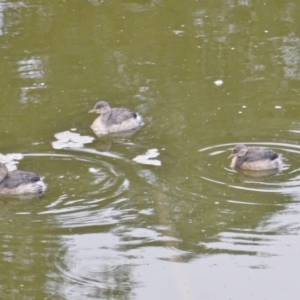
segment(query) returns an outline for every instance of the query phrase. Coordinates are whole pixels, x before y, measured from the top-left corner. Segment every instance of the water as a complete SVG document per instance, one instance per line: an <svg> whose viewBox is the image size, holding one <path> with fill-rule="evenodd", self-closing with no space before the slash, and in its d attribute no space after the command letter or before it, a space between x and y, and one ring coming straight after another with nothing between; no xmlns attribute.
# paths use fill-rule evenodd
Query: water
<svg viewBox="0 0 300 300"><path fill-rule="evenodd" d="M300 47L298 29L299 10L294 0L280 4L268 2L258 4L251 1L153 1L58 1L47 3L31 0L22 2L1 0L0 17L1 154L23 154L18 159L18 169L37 172L45 177L48 189L42 197L0 197L1 235L0 299L277 299L297 299L300 291L297 279L299 240L300 189L299 102ZM96 137L89 127L97 115L88 114L98 99L104 99L115 107L127 107L137 111L144 117L145 125L131 136ZM240 172L230 169L228 157L233 146L241 142L251 145L270 147L283 155L284 167L282 171L269 174ZM150 149L157 149L160 165L142 164L133 160ZM56 134L67 132L75 134L57 144Z"/></svg>

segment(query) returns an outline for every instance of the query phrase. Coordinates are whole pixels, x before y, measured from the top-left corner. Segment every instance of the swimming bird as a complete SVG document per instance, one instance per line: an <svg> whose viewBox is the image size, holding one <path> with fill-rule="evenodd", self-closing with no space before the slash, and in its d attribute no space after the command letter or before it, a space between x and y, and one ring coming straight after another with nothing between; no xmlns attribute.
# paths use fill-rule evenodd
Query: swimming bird
<svg viewBox="0 0 300 300"><path fill-rule="evenodd" d="M233 148L232 153L229 157L233 158L231 162L230 167L239 169L258 170L263 170L278 169L282 167L281 155L268 148L256 147L247 147L243 144L238 144Z"/></svg>
<svg viewBox="0 0 300 300"><path fill-rule="evenodd" d="M43 193L46 189L46 184L44 183L39 175L31 172L20 171L16 170L12 171L8 171L6 165L0 162L0 194L39 194Z"/></svg>
<svg viewBox="0 0 300 300"><path fill-rule="evenodd" d="M144 124L142 117L138 114L128 109L124 108L111 108L109 104L104 101L97 102L93 109L88 112L91 113L95 112L101 115L97 118L96 118L91 127L95 132L97 134L105 134L126 131L136 129Z"/></svg>

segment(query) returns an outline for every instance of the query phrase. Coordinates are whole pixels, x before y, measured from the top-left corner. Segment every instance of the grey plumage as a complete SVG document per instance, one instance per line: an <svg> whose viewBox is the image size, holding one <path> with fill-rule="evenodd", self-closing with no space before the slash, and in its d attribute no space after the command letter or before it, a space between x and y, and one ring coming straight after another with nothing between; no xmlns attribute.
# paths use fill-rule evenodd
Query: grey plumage
<svg viewBox="0 0 300 300"><path fill-rule="evenodd" d="M232 153L230 157L234 157L232 161L231 166L236 168L253 169L257 170L268 169L272 169L279 168L282 164L281 160L281 156L272 150L267 148L257 147L247 147L243 144L239 144L233 148Z"/></svg>
<svg viewBox="0 0 300 300"><path fill-rule="evenodd" d="M110 125L115 124L119 124L127 120L132 118L136 119L137 118L137 114L134 112L128 109L124 108L113 108L111 111L111 112L108 119L107 120L107 124Z"/></svg>
<svg viewBox="0 0 300 300"><path fill-rule="evenodd" d="M8 194L39 193L43 192L46 188L46 186L39 175L35 173L15 170L9 172L5 164L0 163L0 193Z"/></svg>
<svg viewBox="0 0 300 300"><path fill-rule="evenodd" d="M111 108L107 102L103 101L99 101L94 107L93 109L89 111L90 113L94 112L100 114L100 115L93 123L91 127L96 133L101 134L106 134L112 132L118 132L130 130L135 129L143 125L144 123L140 115L126 108Z"/></svg>

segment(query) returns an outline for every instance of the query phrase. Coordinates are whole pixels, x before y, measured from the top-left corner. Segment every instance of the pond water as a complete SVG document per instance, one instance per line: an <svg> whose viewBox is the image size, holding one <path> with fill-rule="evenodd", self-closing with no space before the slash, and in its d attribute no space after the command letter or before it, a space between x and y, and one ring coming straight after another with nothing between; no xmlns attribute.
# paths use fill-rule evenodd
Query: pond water
<svg viewBox="0 0 300 300"><path fill-rule="evenodd" d="M206 1L121 0L43 1L32 0L18 1L0 0L0 83L1 161L6 163L7 155L17 163L17 169L40 173L49 187L42 197L0 197L1 235L0 299L242 299L298 299L300 291L298 279L300 240L300 95L300 56L299 7L296 1L267 1L258 3L248 0ZM89 127L97 115L88 113L99 99L104 99L114 107L126 107L139 112L144 117L145 125L131 135L97 137ZM229 167L229 151L238 143L269 147L283 155L284 167L280 172L264 173L237 172Z"/></svg>

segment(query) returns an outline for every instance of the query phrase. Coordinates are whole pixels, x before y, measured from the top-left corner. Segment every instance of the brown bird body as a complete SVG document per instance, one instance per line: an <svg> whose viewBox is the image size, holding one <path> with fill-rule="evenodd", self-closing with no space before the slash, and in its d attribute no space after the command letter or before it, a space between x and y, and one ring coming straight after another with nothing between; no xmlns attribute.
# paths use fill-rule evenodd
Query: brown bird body
<svg viewBox="0 0 300 300"><path fill-rule="evenodd" d="M268 148L256 147L247 147L243 144L239 144L234 147L230 156L233 158L230 165L233 168L241 169L256 170L262 170L277 169L281 168L282 164L281 155Z"/></svg>
<svg viewBox="0 0 300 300"><path fill-rule="evenodd" d="M96 103L95 107L89 111L90 113L95 112L101 115L92 123L91 128L98 134L105 134L126 131L136 129L144 124L142 117L138 114L128 109L124 108L111 108L108 103L104 101L99 101L101 102Z"/></svg>

